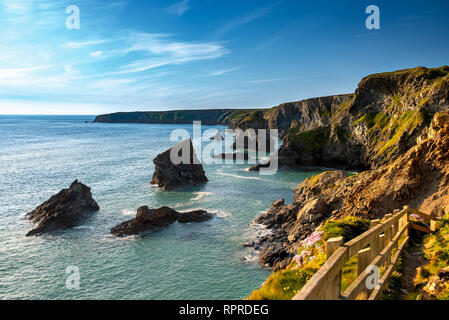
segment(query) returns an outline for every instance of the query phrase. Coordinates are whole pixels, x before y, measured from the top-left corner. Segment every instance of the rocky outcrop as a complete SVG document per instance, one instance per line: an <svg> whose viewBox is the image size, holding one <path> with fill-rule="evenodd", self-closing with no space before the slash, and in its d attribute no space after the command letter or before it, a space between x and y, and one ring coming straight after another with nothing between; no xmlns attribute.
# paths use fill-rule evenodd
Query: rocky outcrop
<svg viewBox="0 0 449 320"><path fill-rule="evenodd" d="M111 230L111 233L116 236L121 237L129 235L134 235L160 227L167 226L177 221L181 223L200 222L211 219L214 216L203 210L199 210L186 212L179 212L168 207L163 207L156 209L150 209L146 206L138 208L136 217L130 220L124 222L118 225Z"/></svg>
<svg viewBox="0 0 449 320"><path fill-rule="evenodd" d="M418 144L405 153L389 163L375 169L367 171L351 176L342 171L329 171L312 178L308 178L295 189L293 204L285 204L283 200L276 201L266 213L254 220L272 230L271 239L260 239L257 244L262 248L260 263L277 268L282 267L297 250L301 241L320 225L326 219L340 219L350 215L373 219L380 218L396 209L400 209L406 205L431 215L440 217L449 210L449 112L442 112L435 115L429 128L417 139Z"/></svg>
<svg viewBox="0 0 449 320"><path fill-rule="evenodd" d="M442 292L447 290L449 283L449 266L439 271L437 275L431 277L427 283L424 286L421 291L423 301L424 300L437 300L437 298Z"/></svg>
<svg viewBox="0 0 449 320"><path fill-rule="evenodd" d="M361 81L354 95L344 97L340 104L334 103L329 112L322 121L308 121L299 125L292 123L283 141L279 154L279 163L288 167L315 166L349 169L361 169L378 168L395 157L405 153L416 144L418 138L424 130L429 127L430 121L436 112L449 110L449 67L445 66L437 69L418 68L387 73L370 75Z"/></svg>
<svg viewBox="0 0 449 320"><path fill-rule="evenodd" d="M28 232L27 236L38 235L56 230L69 228L74 226L83 219L85 215L99 210L100 209L96 201L92 198L91 189L85 185L75 180L68 189L64 189L39 206L31 212L25 217L37 225L37 227L29 232Z"/></svg>
<svg viewBox="0 0 449 320"><path fill-rule="evenodd" d="M195 153L191 139L186 139L156 157L153 161L155 165L155 171L151 183L157 185L165 190L170 190L191 185L196 185L204 183L208 181L203 168Z"/></svg>

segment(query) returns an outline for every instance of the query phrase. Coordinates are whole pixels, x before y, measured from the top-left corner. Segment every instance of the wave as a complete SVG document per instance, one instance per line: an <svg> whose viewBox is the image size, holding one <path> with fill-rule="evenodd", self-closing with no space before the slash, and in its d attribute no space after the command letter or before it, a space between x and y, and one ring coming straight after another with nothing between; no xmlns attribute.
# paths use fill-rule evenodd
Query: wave
<svg viewBox="0 0 449 320"><path fill-rule="evenodd" d="M95 228L91 226L90 226L80 225L82 226L77 226L72 229L79 230L86 229L91 230L95 230Z"/></svg>
<svg viewBox="0 0 449 320"><path fill-rule="evenodd" d="M227 176L241 179L256 180L263 181L263 179L259 177L251 177L243 176L235 174L230 174L222 172L218 172L216 173L223 176Z"/></svg>
<svg viewBox="0 0 449 320"><path fill-rule="evenodd" d="M135 210L125 209L124 209L120 212L124 215L129 216L135 216L136 214Z"/></svg>
<svg viewBox="0 0 449 320"><path fill-rule="evenodd" d="M212 192L194 192L195 195L198 195L196 197L191 199L192 201L196 201L200 200L206 196L210 195L214 195L213 194Z"/></svg>

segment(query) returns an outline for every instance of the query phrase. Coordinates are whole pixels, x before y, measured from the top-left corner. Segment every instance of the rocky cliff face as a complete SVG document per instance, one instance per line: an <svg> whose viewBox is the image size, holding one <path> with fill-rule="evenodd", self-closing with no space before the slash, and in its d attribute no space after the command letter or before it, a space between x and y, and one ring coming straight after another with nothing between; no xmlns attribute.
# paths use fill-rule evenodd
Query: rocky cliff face
<svg viewBox="0 0 449 320"><path fill-rule="evenodd" d="M449 210L449 112L436 113L430 126L417 140L418 144L394 160L376 169L367 171L351 176L342 171L330 171L306 180L297 187L294 192L294 203L287 205L281 200L274 202L269 210L254 221L265 225L274 232L269 239L263 239L256 244L263 248L260 255L260 263L278 268L284 267L297 250L302 240L314 230L326 219L339 219L350 215L373 219L379 218L388 213L407 205L428 214L441 217Z"/></svg>
<svg viewBox="0 0 449 320"><path fill-rule="evenodd" d="M351 95L342 95L311 99L293 103L284 104L262 113L255 112L246 116L237 123L231 123L233 127L278 129L283 142L279 152L279 163L281 167L306 167L321 166L346 169L361 169L376 168L386 163L394 157L404 153L415 144L424 129L428 127L435 112L449 110L449 67L445 66L440 68L430 69L422 67L388 73L370 75L361 81L355 93Z"/></svg>
<svg viewBox="0 0 449 320"><path fill-rule="evenodd" d="M368 76L362 80L353 96L347 96L343 102L331 112L327 121L323 121L323 125L308 128L293 126L285 137L280 152L280 161L290 166L325 166L337 168L349 168L354 169L377 168L396 156L401 155L415 145L423 130L428 127L435 112L449 110L449 67L443 67L436 69L418 68Z"/></svg>

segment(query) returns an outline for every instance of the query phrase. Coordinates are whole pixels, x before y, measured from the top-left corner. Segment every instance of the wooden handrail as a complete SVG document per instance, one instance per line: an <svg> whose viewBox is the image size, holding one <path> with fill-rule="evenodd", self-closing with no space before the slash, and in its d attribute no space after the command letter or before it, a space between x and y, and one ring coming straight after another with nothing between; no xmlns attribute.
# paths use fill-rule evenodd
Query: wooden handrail
<svg viewBox="0 0 449 320"><path fill-rule="evenodd" d="M419 226L419 230L427 232L435 231L437 218L410 208L406 206L401 210L395 210L394 214L385 215L385 221L373 220L370 225L370 229L364 233L344 244L342 238L335 238L327 240L327 260L293 299L298 300L322 300L355 299L361 296L367 299L377 299L385 288L400 256L409 240L408 233L409 228L417 226L409 221L409 214L416 214L431 221L431 228L429 229ZM358 278L341 294L342 269L345 263L355 255L358 255ZM371 273L372 266L380 267L386 265L386 269L375 288L368 289L366 282ZM394 248L396 249L393 260L391 256Z"/></svg>

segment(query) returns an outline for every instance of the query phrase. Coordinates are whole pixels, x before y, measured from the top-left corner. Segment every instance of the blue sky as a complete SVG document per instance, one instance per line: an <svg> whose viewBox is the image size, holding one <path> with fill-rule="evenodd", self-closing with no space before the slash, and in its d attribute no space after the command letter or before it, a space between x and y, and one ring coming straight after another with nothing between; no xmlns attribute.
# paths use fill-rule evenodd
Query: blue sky
<svg viewBox="0 0 449 320"><path fill-rule="evenodd" d="M326 95L353 92L362 77L369 74L419 66L434 67L449 64L449 1L374 1L226 0L118 0L114 1L72 0L3 0L0 4L0 114L95 114L119 111L222 108L241 108L270 107L285 102ZM366 6L376 4L381 10L381 30L369 30L365 28ZM77 5L80 10L80 30L70 30L65 27L67 5Z"/></svg>

